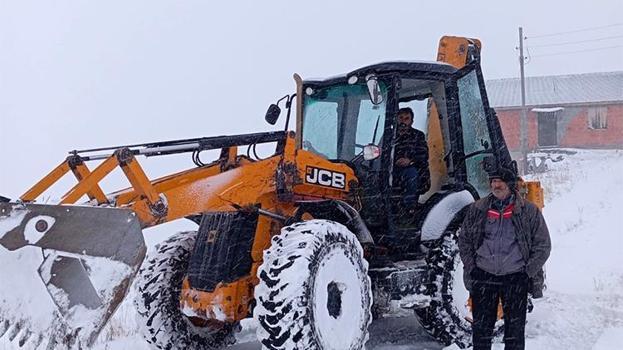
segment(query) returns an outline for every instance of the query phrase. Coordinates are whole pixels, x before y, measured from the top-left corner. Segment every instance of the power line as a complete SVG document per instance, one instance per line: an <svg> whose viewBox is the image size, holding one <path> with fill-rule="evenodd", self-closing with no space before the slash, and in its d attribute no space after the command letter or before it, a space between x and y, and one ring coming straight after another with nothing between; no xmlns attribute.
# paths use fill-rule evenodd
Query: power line
<svg viewBox="0 0 623 350"><path fill-rule="evenodd" d="M595 27L591 27L580 29L562 32L552 33L527 37L524 39L537 38L548 37L566 34L573 33L588 31L619 26L623 26L623 23L616 23L608 25Z"/></svg>
<svg viewBox="0 0 623 350"><path fill-rule="evenodd" d="M530 47L526 47L527 55L527 57L525 57L525 65L527 65L531 62L532 58L532 56L530 52Z"/></svg>
<svg viewBox="0 0 623 350"><path fill-rule="evenodd" d="M610 49L617 48L623 48L623 45L619 45L615 46L603 47L590 49L571 51L561 52L548 54L534 55L530 57L538 57L553 56L566 54L570 54L584 52L594 51Z"/></svg>
<svg viewBox="0 0 623 350"><path fill-rule="evenodd" d="M619 35L617 36L611 36L592 39L586 40L571 41L556 43L551 44L533 45L529 46L532 48L544 47L557 46L580 43L585 43L599 41L609 40L619 38L623 38L623 35Z"/></svg>

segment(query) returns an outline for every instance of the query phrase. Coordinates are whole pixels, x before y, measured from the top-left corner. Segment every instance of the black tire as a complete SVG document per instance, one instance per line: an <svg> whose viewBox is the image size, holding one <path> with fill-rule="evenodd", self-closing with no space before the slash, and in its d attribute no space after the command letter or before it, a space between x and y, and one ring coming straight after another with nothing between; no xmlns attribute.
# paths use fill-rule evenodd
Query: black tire
<svg viewBox="0 0 623 350"><path fill-rule="evenodd" d="M156 253L144 261L137 280L138 296L135 300L135 305L140 316L142 333L147 342L159 349L194 349L205 350L218 349L235 342L234 331L239 326L235 325L227 325L217 330L206 327L198 327L192 324L179 308L179 298L182 282L187 269L190 255L197 235L196 231L188 231L175 234L162 243L156 246Z"/></svg>
<svg viewBox="0 0 623 350"><path fill-rule="evenodd" d="M257 335L264 349L299 349L322 350L335 349L346 350L363 348L368 338L368 326L372 320L371 311L372 296L370 279L367 274L368 265L363 256L363 250L355 235L339 223L323 220L310 220L283 228L280 235L273 237L271 247L264 252L264 260L258 271L259 283L255 290L256 305L254 316L258 324Z"/></svg>
<svg viewBox="0 0 623 350"><path fill-rule="evenodd" d="M469 295L463 284L463 273L462 264L459 254L457 239L459 232L458 225L455 220L436 246L429 251L427 258L427 265L430 270L429 279L426 283L427 293L431 298L430 306L414 310L417 318L424 329L435 338L446 345L455 344L461 348L466 348L472 346L472 325L465 318L465 313L461 311L457 305L465 303ZM498 320L494 333L495 337L499 337L503 332L503 322ZM461 296L460 300L454 300L457 295ZM463 290L452 290L456 287Z"/></svg>

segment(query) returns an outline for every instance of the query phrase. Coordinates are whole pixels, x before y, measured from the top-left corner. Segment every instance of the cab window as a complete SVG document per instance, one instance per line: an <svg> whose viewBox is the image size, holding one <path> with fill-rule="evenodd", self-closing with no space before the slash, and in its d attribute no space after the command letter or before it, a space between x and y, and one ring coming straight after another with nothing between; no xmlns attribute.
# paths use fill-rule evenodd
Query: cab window
<svg viewBox="0 0 623 350"><path fill-rule="evenodd" d="M351 160L362 151L364 146L371 143L378 144L382 138L386 110L387 90L383 83L379 82L384 101L376 105L371 102L366 84L350 84L346 83L320 88L307 87L305 90L303 114L302 141L302 148L315 153L329 159Z"/></svg>
<svg viewBox="0 0 623 350"><path fill-rule="evenodd" d="M465 162L467 174L467 180L471 185L475 187L481 197L486 196L489 192L489 188L488 175L482 166L484 158L491 155L492 151L491 146L491 140L479 84L475 69L468 73L457 80L460 113L463 138L463 151L466 157Z"/></svg>

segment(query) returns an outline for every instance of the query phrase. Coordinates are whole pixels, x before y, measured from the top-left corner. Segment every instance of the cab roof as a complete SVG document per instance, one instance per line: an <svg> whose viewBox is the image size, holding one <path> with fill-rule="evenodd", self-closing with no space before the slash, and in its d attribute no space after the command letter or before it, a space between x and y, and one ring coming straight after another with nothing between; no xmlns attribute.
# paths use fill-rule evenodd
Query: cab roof
<svg viewBox="0 0 623 350"><path fill-rule="evenodd" d="M322 85L331 83L335 83L341 80L345 80L352 76L364 77L369 74L373 73L378 75L395 72L406 76L413 75L431 75L445 77L456 72L458 70L451 65L443 62L429 61L390 61L388 62L383 62L366 66L347 73L324 79L310 79L304 80L303 84L318 85Z"/></svg>

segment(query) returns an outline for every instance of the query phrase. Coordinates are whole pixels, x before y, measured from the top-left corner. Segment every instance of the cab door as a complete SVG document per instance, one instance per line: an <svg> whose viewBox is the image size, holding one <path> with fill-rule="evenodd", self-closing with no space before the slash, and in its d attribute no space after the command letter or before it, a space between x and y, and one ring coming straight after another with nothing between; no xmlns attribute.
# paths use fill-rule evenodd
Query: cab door
<svg viewBox="0 0 623 350"><path fill-rule="evenodd" d="M455 130L453 144L455 164L457 164L455 179L461 182L470 184L481 198L490 192L489 187L488 174L485 167L500 166L511 167L512 163L495 112L489 106L484 83L478 60L476 60L458 71L453 77L449 85L452 107L455 111L451 123Z"/></svg>

